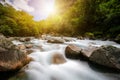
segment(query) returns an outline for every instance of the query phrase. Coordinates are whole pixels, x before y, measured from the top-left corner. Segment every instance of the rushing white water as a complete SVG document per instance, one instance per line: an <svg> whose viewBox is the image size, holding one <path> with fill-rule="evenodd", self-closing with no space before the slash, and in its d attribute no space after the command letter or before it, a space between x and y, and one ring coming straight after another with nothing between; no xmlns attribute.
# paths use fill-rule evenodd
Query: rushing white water
<svg viewBox="0 0 120 80"><path fill-rule="evenodd" d="M34 39L35 40L31 40L31 44L32 43L36 46L41 46L41 47L39 50L38 48L34 50L34 52L29 55L31 57L35 60L33 61L28 64L28 68L25 71L27 76L27 80L114 80L116 79L112 79L108 76L105 76L108 74L105 74L92 70L88 63L83 61L78 60L71 60L66 58L64 58L68 61L62 64L53 64L51 63L52 59L52 56L57 53L61 54L65 57L64 55L65 47L69 44L75 44L82 47L83 48L90 46L96 46L98 47L102 45L112 45L120 48L120 45L114 42L108 41L92 40L77 40L77 39L73 41L69 42L65 42L64 44L57 44L47 43L47 41L46 40L42 40ZM22 44L20 43L15 41L12 43L17 44ZM115 80L119 80L120 78L118 79Z"/></svg>

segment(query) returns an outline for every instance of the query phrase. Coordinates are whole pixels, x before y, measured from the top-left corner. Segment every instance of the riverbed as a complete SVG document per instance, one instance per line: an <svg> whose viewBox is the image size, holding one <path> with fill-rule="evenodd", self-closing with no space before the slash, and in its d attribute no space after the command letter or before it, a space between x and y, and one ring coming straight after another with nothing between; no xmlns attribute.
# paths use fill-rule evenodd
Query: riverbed
<svg viewBox="0 0 120 80"><path fill-rule="evenodd" d="M30 62L24 70L22 74L23 75L16 75L8 80L120 80L120 73L118 73L109 69L105 71L104 67L103 67L100 69L96 67L90 63L86 61L78 60L74 60L66 58L64 54L65 54L65 49L67 45L71 44L75 44L81 47L81 48L85 48L90 46L94 46L99 47L103 45L111 45L120 48L120 45L114 42L110 41L92 40L84 39L86 40L81 40L74 38L70 38L72 39L68 42L64 42L63 44L51 43L47 43L47 40L39 39L33 39L29 42L32 43L34 45L32 54L27 55L33 58L33 61ZM56 54L61 54L65 58L66 62L61 64L53 64L52 61L53 55L55 55ZM20 42L16 40L12 42L17 45L20 44L25 44L22 42ZM39 46L39 48L37 47L35 46Z"/></svg>

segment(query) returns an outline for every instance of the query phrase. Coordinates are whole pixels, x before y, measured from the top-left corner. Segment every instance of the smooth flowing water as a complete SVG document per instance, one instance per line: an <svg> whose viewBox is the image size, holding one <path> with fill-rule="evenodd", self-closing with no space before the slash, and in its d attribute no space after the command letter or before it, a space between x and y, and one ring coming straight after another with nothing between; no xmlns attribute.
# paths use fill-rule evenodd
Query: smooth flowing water
<svg viewBox="0 0 120 80"><path fill-rule="evenodd" d="M31 57L35 60L33 61L31 61L28 65L28 66L25 70L25 72L26 76L21 78L17 77L16 76L16 80L120 80L120 75L119 73L115 74L117 73L101 72L97 71L92 68L91 67L88 62L84 61L76 60L72 60L65 58L64 53L65 49L68 44L75 44L83 48L91 46L96 46L98 47L102 45L112 45L120 48L120 45L114 42L109 41L91 40L78 40L74 38L73 41L67 42L66 42L63 44L57 44L47 43L47 41L46 40L38 39L34 39L30 41L35 45L33 46L39 46L39 48L33 47L34 51L34 52L29 55ZM54 54L62 54L66 60L66 62L62 64L52 64L52 59ZM17 44L22 44L22 43L15 41L12 43Z"/></svg>

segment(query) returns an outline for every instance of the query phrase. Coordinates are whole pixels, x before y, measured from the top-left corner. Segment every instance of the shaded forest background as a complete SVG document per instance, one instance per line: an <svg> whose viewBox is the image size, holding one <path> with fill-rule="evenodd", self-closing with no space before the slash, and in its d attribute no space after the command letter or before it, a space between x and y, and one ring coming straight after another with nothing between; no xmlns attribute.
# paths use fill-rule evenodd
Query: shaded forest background
<svg viewBox="0 0 120 80"><path fill-rule="evenodd" d="M46 20L38 21L34 21L32 16L27 13L23 11L17 11L9 5L7 4L4 5L0 4L0 33L2 33L7 36L38 36L42 34L62 35L65 36L82 36L87 35L94 36L98 38L106 37L109 38L115 38L116 36L120 36L120 1L118 0L56 0L57 13L53 15L49 15L47 19Z"/></svg>

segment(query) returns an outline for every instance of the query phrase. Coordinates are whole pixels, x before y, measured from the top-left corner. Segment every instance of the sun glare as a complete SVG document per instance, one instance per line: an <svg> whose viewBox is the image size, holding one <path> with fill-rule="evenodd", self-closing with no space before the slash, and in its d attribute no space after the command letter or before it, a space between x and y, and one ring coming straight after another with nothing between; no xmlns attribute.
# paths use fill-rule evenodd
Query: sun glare
<svg viewBox="0 0 120 80"><path fill-rule="evenodd" d="M54 6L48 5L49 6L45 6L45 8L44 8L46 13L49 13L50 14L54 12Z"/></svg>
<svg viewBox="0 0 120 80"><path fill-rule="evenodd" d="M51 14L54 14L56 12L55 7L53 4L47 4L44 6L44 10L45 14L49 14L47 15Z"/></svg>

